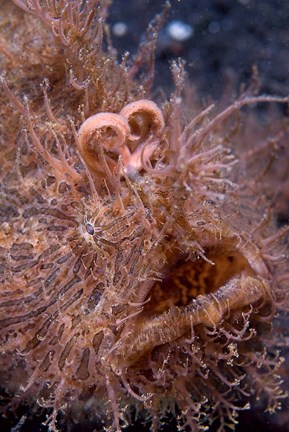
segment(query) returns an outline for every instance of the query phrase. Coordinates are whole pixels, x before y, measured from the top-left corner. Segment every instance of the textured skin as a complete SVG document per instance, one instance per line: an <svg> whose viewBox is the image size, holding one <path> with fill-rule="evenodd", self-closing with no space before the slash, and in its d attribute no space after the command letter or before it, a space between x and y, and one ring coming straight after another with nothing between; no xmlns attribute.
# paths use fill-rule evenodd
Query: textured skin
<svg viewBox="0 0 289 432"><path fill-rule="evenodd" d="M28 46L33 69L22 67L18 75L14 68L9 81L2 81L1 103L4 133L1 138L0 328L2 385L11 396L51 408L50 429L57 430L56 416L61 411L81 420L84 412L94 421L99 415L105 426L113 430L120 430L130 418L129 406L135 406L152 420L151 429L157 431L159 418L176 405L181 413L179 420L180 428L194 430L210 425L217 415L221 430L234 423L237 411L262 394L270 410L276 409L283 395L277 371L281 360L276 349L280 336L278 325L274 323L274 338L269 331L277 308L287 308L284 294L288 281L284 241L286 228L278 232L265 213L268 205L260 187L251 177L250 163L244 163L238 173L237 160L226 146L226 120L244 105L269 98L243 98L209 120L208 110L204 110L186 127L180 98L183 76L182 65L174 64L173 71L177 89L171 100L160 109L146 97L144 88L138 90L126 70L100 51L95 52L81 32L81 24L74 27L65 12L61 19L69 42L69 50L55 28L55 47L50 47L49 67L40 73L43 56ZM106 140L111 139L113 128L100 128L88 134L89 164L86 151L79 152L81 124L97 112L118 113L123 116L131 109L130 101L143 106L130 124L131 132L124 141L133 158L128 162L120 160L114 146L109 152ZM82 83L67 79L65 67L61 68L61 49L66 50L67 61ZM77 6L72 11L83 20L89 17L91 2L87 2L86 16ZM36 13L47 24L48 5ZM50 71L51 89L39 83ZM47 35L39 30L40 40L48 52ZM98 170L91 169L93 151L98 165ZM35 70L33 87L27 71ZM152 119L163 117L157 130ZM6 55L5 67L9 70L12 60ZM117 73L117 91L111 91ZM81 49L88 53L84 61L80 55ZM138 135L132 148L132 135ZM17 61L19 52L12 53ZM139 61L145 57L142 49ZM14 31L12 20L8 26Z"/></svg>

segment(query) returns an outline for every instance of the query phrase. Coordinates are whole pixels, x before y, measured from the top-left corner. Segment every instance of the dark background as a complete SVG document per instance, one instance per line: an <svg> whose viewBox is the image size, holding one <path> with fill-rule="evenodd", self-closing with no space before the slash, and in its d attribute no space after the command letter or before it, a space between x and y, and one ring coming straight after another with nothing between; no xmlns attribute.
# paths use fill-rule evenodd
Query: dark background
<svg viewBox="0 0 289 432"><path fill-rule="evenodd" d="M179 57L185 58L187 62L186 69L190 78L202 95L218 98L229 80L234 80L236 84L247 83L252 75L252 66L257 66L262 83L262 91L282 95L288 95L289 73L289 2L284 0L171 0L171 11L167 22L160 34L160 41L156 54L156 84L166 88L171 88L171 76L168 64L170 60ZM113 43L120 53L127 51L135 53L139 43L143 38L148 23L161 11L165 1L155 0L114 0L110 10L109 23L124 22L127 26L127 33L122 37L117 37L112 34ZM193 35L183 43L170 40L167 30L169 23L173 20L179 20L193 27Z"/></svg>
<svg viewBox="0 0 289 432"><path fill-rule="evenodd" d="M261 82L260 92L287 96L289 92L289 0L172 0L170 15L160 34L160 41L156 51L156 67L155 90L161 87L168 93L173 90L169 62L179 57L186 59L186 68L190 80L196 87L201 98L212 98L216 100L222 96L229 83L233 91L237 92L242 83L248 84L252 75L252 66L257 66ZM163 1L155 0L114 0L108 22L113 25L120 22L125 23L127 30L124 36L115 36L112 31L112 41L120 56L128 50L133 56L143 38L148 24L162 9ZM282 412L272 417L266 415L257 409L241 413L236 432L289 432L289 409L288 401ZM22 427L17 423L23 414L27 414L27 408L17 412L18 421L11 415L8 419L0 421L0 432L33 432L48 431L41 423L45 420L45 414L26 421ZM183 42L174 41L168 34L168 25L173 20L180 20L193 28L193 35ZM176 426L172 418L162 430L166 432L176 432ZM127 432L144 432L149 430L140 424L128 428ZM94 430L87 426L73 428L74 432L86 432ZM61 432L66 432L66 428L61 428Z"/></svg>

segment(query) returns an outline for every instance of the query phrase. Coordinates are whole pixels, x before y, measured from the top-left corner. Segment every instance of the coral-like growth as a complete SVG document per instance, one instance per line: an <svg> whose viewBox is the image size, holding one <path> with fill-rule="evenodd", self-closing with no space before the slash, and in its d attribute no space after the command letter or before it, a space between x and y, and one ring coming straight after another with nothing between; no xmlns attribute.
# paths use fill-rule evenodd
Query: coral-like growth
<svg viewBox="0 0 289 432"><path fill-rule="evenodd" d="M245 95L216 115L211 114L213 107L206 108L188 122L182 95L184 74L182 62L172 66L177 91L161 108L152 100L147 86L139 86L135 77L144 67L150 77L155 36L143 47L132 65L118 64L111 52L102 52L102 22L108 6L95 0L83 2L63 1L15 0L16 5L1 1L3 36L0 41L1 69L8 71L1 78L1 115L0 158L1 163L0 304L1 380L3 389L16 401L27 401L51 409L48 423L51 430L57 430L57 415L64 412L68 419L81 422L86 416L109 430L120 431L130 420L132 407L150 423L151 430L156 431L168 411L177 412L180 430L202 431L216 420L222 430L235 425L238 411L260 398L271 412L279 408L283 394L278 369L282 361L278 349L283 339L275 315L288 307L286 293L289 278L286 255L287 227L277 231L268 200L274 191L262 189L273 167L256 160L256 150L229 147L230 120L243 106L263 102L289 103L287 99ZM264 160L276 142L272 141L257 148ZM160 23L159 17L151 30L154 35ZM253 174L262 168L257 182Z"/></svg>

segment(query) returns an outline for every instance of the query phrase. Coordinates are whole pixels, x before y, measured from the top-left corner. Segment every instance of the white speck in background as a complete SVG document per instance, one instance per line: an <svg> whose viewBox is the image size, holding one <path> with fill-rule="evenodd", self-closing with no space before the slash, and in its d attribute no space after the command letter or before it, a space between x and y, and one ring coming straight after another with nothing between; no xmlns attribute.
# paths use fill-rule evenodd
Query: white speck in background
<svg viewBox="0 0 289 432"><path fill-rule="evenodd" d="M174 20L169 23L167 27L167 32L170 37L174 40L180 42L182 42L188 39L192 36L194 31L192 26L183 22L179 20Z"/></svg>
<svg viewBox="0 0 289 432"><path fill-rule="evenodd" d="M123 37L127 32L128 29L126 24L123 22L116 22L112 27L112 32L115 36L119 37Z"/></svg>

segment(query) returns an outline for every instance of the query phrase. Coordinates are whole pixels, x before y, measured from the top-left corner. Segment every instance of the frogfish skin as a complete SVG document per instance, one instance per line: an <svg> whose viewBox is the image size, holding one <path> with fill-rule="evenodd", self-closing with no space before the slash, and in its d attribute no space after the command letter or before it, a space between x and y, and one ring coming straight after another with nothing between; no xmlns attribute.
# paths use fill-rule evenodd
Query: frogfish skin
<svg viewBox="0 0 289 432"><path fill-rule="evenodd" d="M145 420L152 431L158 431L168 412L175 413L179 430L199 431L216 423L221 431L236 426L238 412L260 401L270 412L280 408L285 395L282 388L280 348L284 342L283 328L288 308L288 227L277 228L274 198L283 189L288 151L284 121L272 116L271 139L266 138L250 108L245 108L245 122L242 108L260 102L273 105L289 103L287 98L244 94L222 109L198 105L184 97L187 88L183 63L179 61L171 66L176 89L168 100L153 100L151 89L153 52L161 18L157 17L135 59L118 62L110 46L105 50L102 43L108 2L95 0L77 1L1 0L0 5L0 59L1 71L0 104L0 363L1 389L8 402L4 410L20 404L47 408L47 424L53 432L64 423L73 424L89 421L95 430L120 431L137 416ZM251 132L245 136L244 128L249 122Z"/></svg>

